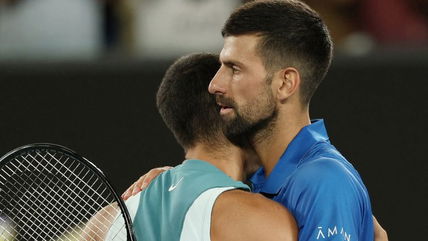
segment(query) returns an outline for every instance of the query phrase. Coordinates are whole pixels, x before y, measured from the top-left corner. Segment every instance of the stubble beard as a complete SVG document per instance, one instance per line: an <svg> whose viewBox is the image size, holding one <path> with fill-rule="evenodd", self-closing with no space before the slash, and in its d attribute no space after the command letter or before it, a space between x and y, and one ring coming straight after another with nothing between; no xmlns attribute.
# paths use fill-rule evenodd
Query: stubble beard
<svg viewBox="0 0 428 241"><path fill-rule="evenodd" d="M228 139L234 144L243 148L247 148L270 136L275 125L278 113L272 94L268 88L265 89L264 96L260 96L246 105L239 108L237 106L230 98L228 101L233 107L235 116L224 120L223 132ZM262 116L257 119L252 118L255 116Z"/></svg>

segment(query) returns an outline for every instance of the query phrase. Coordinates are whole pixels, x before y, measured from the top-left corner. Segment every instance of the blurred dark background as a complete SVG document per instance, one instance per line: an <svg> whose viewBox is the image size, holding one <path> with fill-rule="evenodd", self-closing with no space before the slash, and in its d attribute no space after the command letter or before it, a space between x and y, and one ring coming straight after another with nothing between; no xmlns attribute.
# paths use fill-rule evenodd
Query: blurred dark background
<svg viewBox="0 0 428 241"><path fill-rule="evenodd" d="M228 15L242 1L222 0L144 0L139 1L89 0L0 0L0 156L15 147L36 142L50 142L66 146L89 158L104 171L120 193L141 175L153 167L179 164L183 157L183 152L162 122L155 107L155 93L165 70L178 56L196 51L218 52L223 44L219 29ZM388 232L390 240L423 240L428 229L428 192L428 166L425 152L428 114L428 41L427 0L337 0L313 1L305 1L319 11L329 26L336 45L336 53L331 70L312 101L311 112L312 118L324 118L333 144L344 154L360 173L370 193L375 215Z"/></svg>

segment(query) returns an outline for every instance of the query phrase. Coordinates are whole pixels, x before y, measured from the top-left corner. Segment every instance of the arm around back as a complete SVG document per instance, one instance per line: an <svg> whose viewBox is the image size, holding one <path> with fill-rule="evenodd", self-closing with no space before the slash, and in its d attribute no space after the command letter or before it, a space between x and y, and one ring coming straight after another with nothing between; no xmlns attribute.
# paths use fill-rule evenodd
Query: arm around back
<svg viewBox="0 0 428 241"><path fill-rule="evenodd" d="M290 213L281 205L264 197L259 194L254 194L240 190L233 190L225 192L218 197L212 211L211 236L211 241L267 241L296 241L298 230L294 219Z"/></svg>

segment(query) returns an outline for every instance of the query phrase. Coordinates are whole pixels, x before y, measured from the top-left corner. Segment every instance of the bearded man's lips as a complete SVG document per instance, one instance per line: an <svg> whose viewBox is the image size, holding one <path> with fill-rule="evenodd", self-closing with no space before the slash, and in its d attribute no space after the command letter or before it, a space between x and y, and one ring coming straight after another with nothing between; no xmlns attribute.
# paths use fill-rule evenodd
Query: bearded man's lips
<svg viewBox="0 0 428 241"><path fill-rule="evenodd" d="M220 109L220 115L225 115L230 113L233 112L234 108L233 107L232 101L226 98L224 98L217 96L216 100L218 105Z"/></svg>
<svg viewBox="0 0 428 241"><path fill-rule="evenodd" d="M233 108L228 106L221 106L220 104L220 115L225 115L232 112L233 110Z"/></svg>
<svg viewBox="0 0 428 241"><path fill-rule="evenodd" d="M233 107L229 105L225 104L221 102L217 102L218 107L220 115L224 115L232 111L233 109Z"/></svg>

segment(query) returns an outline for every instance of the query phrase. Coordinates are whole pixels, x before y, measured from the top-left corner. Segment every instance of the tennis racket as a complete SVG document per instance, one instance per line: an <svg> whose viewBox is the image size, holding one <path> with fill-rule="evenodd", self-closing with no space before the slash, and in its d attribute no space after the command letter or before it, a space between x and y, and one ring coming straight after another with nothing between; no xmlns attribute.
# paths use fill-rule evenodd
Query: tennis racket
<svg viewBox="0 0 428 241"><path fill-rule="evenodd" d="M132 241L136 240L132 230L132 222L124 203L101 171L94 164L70 149L54 144L33 144L18 148L8 153L0 159L0 241L7 240L65 240L69 241L80 240L115 240Z"/></svg>

